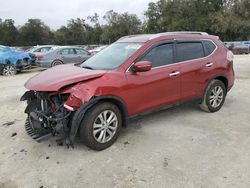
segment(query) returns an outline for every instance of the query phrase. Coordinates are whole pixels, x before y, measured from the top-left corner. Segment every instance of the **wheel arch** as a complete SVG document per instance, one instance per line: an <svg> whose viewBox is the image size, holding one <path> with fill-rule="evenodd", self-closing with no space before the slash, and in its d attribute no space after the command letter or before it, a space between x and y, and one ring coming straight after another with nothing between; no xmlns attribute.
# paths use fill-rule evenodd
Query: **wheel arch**
<svg viewBox="0 0 250 188"><path fill-rule="evenodd" d="M223 82L226 88L227 91L228 89L228 79L224 76L218 76L216 77L212 80L216 79L219 80Z"/></svg>
<svg viewBox="0 0 250 188"><path fill-rule="evenodd" d="M63 64L65 63L63 61L59 59L56 59L52 61L51 66L52 68L53 66L53 64L57 61L61 62Z"/></svg>
<svg viewBox="0 0 250 188"><path fill-rule="evenodd" d="M97 97L98 102L109 102L114 104L118 107L121 112L123 124L121 125L124 127L128 126L127 125L128 111L124 101L118 97L114 96L100 96L102 97Z"/></svg>
<svg viewBox="0 0 250 188"><path fill-rule="evenodd" d="M81 124L82 116L92 107L96 104L102 102L110 102L114 104L118 107L121 112L122 118L122 127L126 127L127 125L128 113L127 108L124 102L121 98L114 96L109 95L105 96L95 96L91 98L88 102L84 104L75 112L74 113L73 117L72 115L71 126L69 136L70 142L73 142L74 139L77 134L78 131Z"/></svg>
<svg viewBox="0 0 250 188"><path fill-rule="evenodd" d="M224 75L217 75L215 76L210 79L209 79L203 92L203 96L204 94L205 93L207 88L211 82L211 81L215 80L219 80L223 82L224 83L227 90L228 90L228 80L226 76Z"/></svg>

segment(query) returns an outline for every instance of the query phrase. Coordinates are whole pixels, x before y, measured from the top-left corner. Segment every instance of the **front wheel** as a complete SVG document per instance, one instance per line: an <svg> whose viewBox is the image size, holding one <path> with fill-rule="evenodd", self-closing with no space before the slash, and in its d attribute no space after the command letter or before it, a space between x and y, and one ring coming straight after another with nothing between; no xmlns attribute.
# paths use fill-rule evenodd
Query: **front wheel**
<svg viewBox="0 0 250 188"><path fill-rule="evenodd" d="M205 92L202 103L200 104L200 108L205 111L210 112L215 112L220 110L224 103L227 93L227 91L225 85L222 81L218 80L214 80L210 82Z"/></svg>
<svg viewBox="0 0 250 188"><path fill-rule="evenodd" d="M16 74L17 72L16 67L14 65L8 64L4 66L2 72L3 75L6 76L12 76Z"/></svg>
<svg viewBox="0 0 250 188"><path fill-rule="evenodd" d="M84 117L81 123L80 132L81 139L83 140L86 145L92 149L100 151L105 149L109 147L115 142L119 135L122 125L122 120L121 113L118 107L112 103L104 102L105 103L100 103L94 106L89 110L87 112L84 116Z"/></svg>

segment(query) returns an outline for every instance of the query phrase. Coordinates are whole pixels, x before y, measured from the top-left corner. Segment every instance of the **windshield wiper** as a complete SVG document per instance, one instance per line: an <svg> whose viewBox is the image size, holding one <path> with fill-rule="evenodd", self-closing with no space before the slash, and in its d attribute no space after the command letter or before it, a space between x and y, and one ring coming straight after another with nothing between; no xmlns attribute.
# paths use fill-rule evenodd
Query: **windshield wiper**
<svg viewBox="0 0 250 188"><path fill-rule="evenodd" d="M82 68L93 70L95 69L89 66L82 66Z"/></svg>

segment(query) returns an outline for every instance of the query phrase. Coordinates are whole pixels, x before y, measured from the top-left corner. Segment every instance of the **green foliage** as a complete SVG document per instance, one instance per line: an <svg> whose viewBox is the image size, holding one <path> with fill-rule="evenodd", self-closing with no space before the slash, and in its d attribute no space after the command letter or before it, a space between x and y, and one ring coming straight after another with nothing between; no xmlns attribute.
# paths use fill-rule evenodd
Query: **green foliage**
<svg viewBox="0 0 250 188"><path fill-rule="evenodd" d="M249 25L250 23L250 0L160 0L156 3L150 3L148 9L145 13L147 20L145 26L145 31L150 33L168 31L205 31L211 34L219 35L222 39L227 40L244 40L249 39L250 35Z"/></svg>
<svg viewBox="0 0 250 188"><path fill-rule="evenodd" d="M28 45L45 44L51 44L53 43L54 35L53 33L48 26L43 23L40 19L29 19L27 23L23 26L21 27L19 31L22 39L22 41L21 41L23 45Z"/></svg>
<svg viewBox="0 0 250 188"><path fill-rule="evenodd" d="M44 23L38 19L29 19L22 27L16 28L13 20L9 19L4 20L0 19L0 44L13 46L18 45L56 44L63 45L88 44L108 44L113 42L123 36L128 35L144 33L153 33L171 31L203 31L220 36L221 40L250 40L250 0L159 0L157 3L148 3L148 8L145 12L146 21L143 24L137 15L126 13L120 14L112 10L107 12L104 16L101 24L99 16L96 12L93 16L88 16L86 20L79 18L69 20L66 26L63 26L54 32Z"/></svg>
<svg viewBox="0 0 250 188"><path fill-rule="evenodd" d="M14 25L14 20L10 19L6 19L6 20L2 22L1 18L0 20L0 44L13 45L17 45L19 42L19 33L15 26Z"/></svg>
<svg viewBox="0 0 250 188"><path fill-rule="evenodd" d="M76 19L72 19L68 21L67 27L64 26L59 29L55 34L56 42L60 44L70 44L68 45L82 44L86 43L86 27L85 20L78 18Z"/></svg>
<svg viewBox="0 0 250 188"><path fill-rule="evenodd" d="M107 23L104 27L103 25L103 32L101 36L101 41L105 43L110 43L115 41L121 37L127 35L135 34L139 34L142 33L142 24L138 17L135 15L126 13L122 14L118 14L112 10L110 11L109 11L105 14L104 19Z"/></svg>

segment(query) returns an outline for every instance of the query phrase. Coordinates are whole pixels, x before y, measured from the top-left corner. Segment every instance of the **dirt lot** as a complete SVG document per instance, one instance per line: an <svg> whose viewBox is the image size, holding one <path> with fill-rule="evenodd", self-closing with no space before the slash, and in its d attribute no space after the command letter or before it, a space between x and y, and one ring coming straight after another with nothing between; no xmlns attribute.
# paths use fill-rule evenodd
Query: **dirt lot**
<svg viewBox="0 0 250 188"><path fill-rule="evenodd" d="M24 127L25 115L23 111L26 104L18 101L25 89L23 85L26 80L38 72L37 70L19 74L13 77L0 77L0 113L0 188L24 187L29 188L66 187L114 187L118 188L129 187L186 187L205 188L250 187L250 87L250 56L236 56L235 69L237 76L235 86L228 95L224 106L219 112L211 114L200 111L196 106L187 105L153 114L129 124L128 128L123 130L121 135L115 144L110 148L101 152L92 151L78 142L75 149L68 149L64 146L57 146L53 138L38 144L25 134ZM18 135L11 137L13 133ZM11 125L6 125L9 121Z"/></svg>

